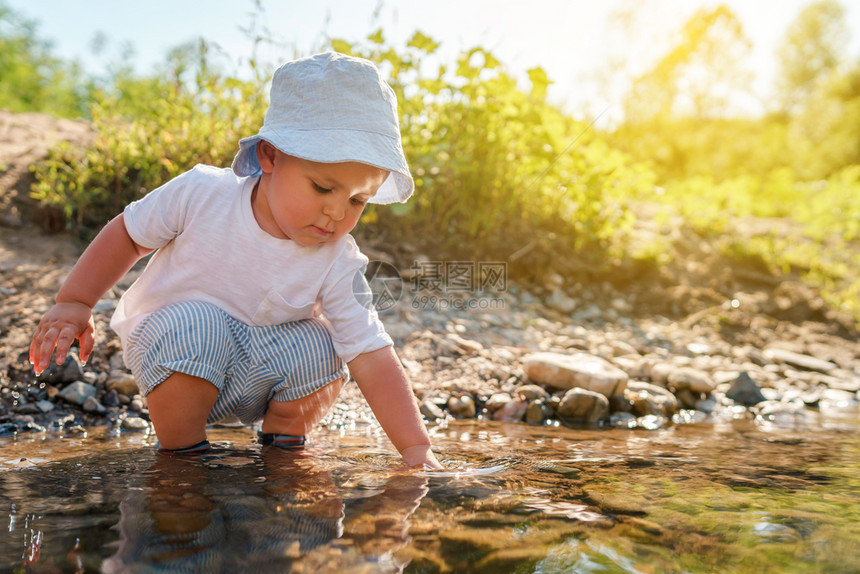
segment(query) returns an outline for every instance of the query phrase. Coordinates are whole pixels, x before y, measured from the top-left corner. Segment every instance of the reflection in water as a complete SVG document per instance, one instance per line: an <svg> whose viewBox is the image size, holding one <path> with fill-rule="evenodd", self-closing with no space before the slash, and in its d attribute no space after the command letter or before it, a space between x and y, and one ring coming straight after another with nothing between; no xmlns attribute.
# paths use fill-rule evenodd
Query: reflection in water
<svg viewBox="0 0 860 574"><path fill-rule="evenodd" d="M487 422L458 422L434 428L434 436L447 468L443 471L405 471L388 445L361 431L321 433L316 446L299 452L252 446L247 430L216 430L214 453L200 458L160 458L148 444L129 443L125 437L75 439L78 456L52 463L25 466L20 458L42 453L44 444L17 439L0 446L0 477L0 507L7 509L8 521L0 534L0 571L33 572L346 572L777 572L853 572L860 545L860 422L843 418L813 426L780 429L741 419L709 424L669 426L660 430L578 430Z"/></svg>
<svg viewBox="0 0 860 574"><path fill-rule="evenodd" d="M290 451L274 447L263 447L258 457L238 456L227 451L201 457L171 457L155 454L155 461L145 472L145 487L131 492L121 500L116 552L101 564L103 573L154 571L161 572L286 572L299 559L305 567L332 561L330 552L313 552L344 535L344 521L353 526L348 552L339 552L340 564L373 564L378 572L400 572L406 564L395 559L394 552L409 541L408 520L427 491L426 478L407 474L388 477L368 498L344 499L331 472L321 467L307 451Z"/></svg>

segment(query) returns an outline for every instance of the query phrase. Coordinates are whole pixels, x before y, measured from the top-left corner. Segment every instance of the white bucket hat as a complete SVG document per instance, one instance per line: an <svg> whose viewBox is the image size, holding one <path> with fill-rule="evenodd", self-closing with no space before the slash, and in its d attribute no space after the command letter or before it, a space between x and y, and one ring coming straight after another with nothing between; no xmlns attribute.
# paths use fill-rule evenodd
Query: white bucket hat
<svg viewBox="0 0 860 574"><path fill-rule="evenodd" d="M256 154L256 144L261 140L268 141L285 154L320 163L360 162L387 170L391 173L369 202L379 204L406 202L413 192L414 184L402 147L395 94L382 78L374 64L366 60L335 53L325 53L285 63L274 73L269 104L262 127L257 135L239 140L239 151L232 162L232 169L238 176L256 176L262 173Z"/></svg>

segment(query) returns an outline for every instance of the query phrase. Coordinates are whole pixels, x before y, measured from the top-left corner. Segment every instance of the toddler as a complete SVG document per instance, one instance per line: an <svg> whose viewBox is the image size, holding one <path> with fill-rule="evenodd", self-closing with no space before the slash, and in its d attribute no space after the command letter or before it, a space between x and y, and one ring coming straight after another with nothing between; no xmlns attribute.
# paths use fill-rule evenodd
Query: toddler
<svg viewBox="0 0 860 574"><path fill-rule="evenodd" d="M304 445L306 434L331 408L347 375L352 375L386 433L407 465L439 468L406 375L367 295L369 289L363 275L367 261L350 234L368 202L382 204L407 201L415 188L401 146L395 95L371 62L334 53L325 53L287 63L274 73L269 107L259 134L241 140L230 170L199 165L127 206L88 246L57 294L56 303L39 322L29 349L36 374L47 368L53 351L61 364L74 340L78 338L83 362L91 354L94 338L92 307L140 258L155 252L140 277L121 298L110 323L122 341L125 360L146 399L161 451L168 454L200 452L208 448L205 425L216 421L235 420L248 424L262 420L260 442L287 447Z"/></svg>

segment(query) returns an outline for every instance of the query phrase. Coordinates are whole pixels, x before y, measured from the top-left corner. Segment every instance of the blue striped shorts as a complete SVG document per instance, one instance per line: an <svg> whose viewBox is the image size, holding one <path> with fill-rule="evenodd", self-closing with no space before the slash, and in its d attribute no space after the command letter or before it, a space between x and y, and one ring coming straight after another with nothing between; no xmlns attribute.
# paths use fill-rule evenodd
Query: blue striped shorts
<svg viewBox="0 0 860 574"><path fill-rule="evenodd" d="M329 332L320 321L313 319L292 322L271 326L251 326L238 321L213 304L196 301L189 301L171 305L149 315L129 335L124 356L144 397L175 371L206 379L219 389L218 398L208 418L209 423L237 419L248 425L262 419L270 400L289 401L304 397L345 376L346 368L334 349Z"/></svg>

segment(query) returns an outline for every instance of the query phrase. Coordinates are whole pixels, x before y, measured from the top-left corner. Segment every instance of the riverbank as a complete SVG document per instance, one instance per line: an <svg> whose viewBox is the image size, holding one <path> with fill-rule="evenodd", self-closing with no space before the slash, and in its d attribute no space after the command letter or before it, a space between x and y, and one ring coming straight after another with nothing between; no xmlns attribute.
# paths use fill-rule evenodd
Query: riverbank
<svg viewBox="0 0 860 574"><path fill-rule="evenodd" d="M617 272L599 275L584 269L580 277L551 276L531 284L516 284L506 276L505 262L437 261L408 244L388 245L360 235L359 242L375 264L371 266L376 303L414 385L415 391L427 419L484 418L544 425L620 426L626 428L653 428L707 419L725 411L767 422L803 417L811 410L856 404L860 387L860 345L852 319L830 308L815 291L792 276L778 276L754 262L728 262L709 241L681 227L663 231L675 247L669 262L658 268L617 267ZM96 349L87 366L75 357L36 378L27 359L29 337L79 253L80 246L66 233L49 234L51 216L27 203L28 167L53 140L46 135L29 147L21 147L21 130L31 126L33 118L12 120L4 116L0 216L0 433L75 432L84 427L106 425L136 432L149 430L147 408L123 362L118 340L107 325L118 298L140 272L139 265L95 307ZM348 424L344 417L371 418L356 389L348 386L329 424ZM58 139L86 138L74 122L53 132Z"/></svg>

